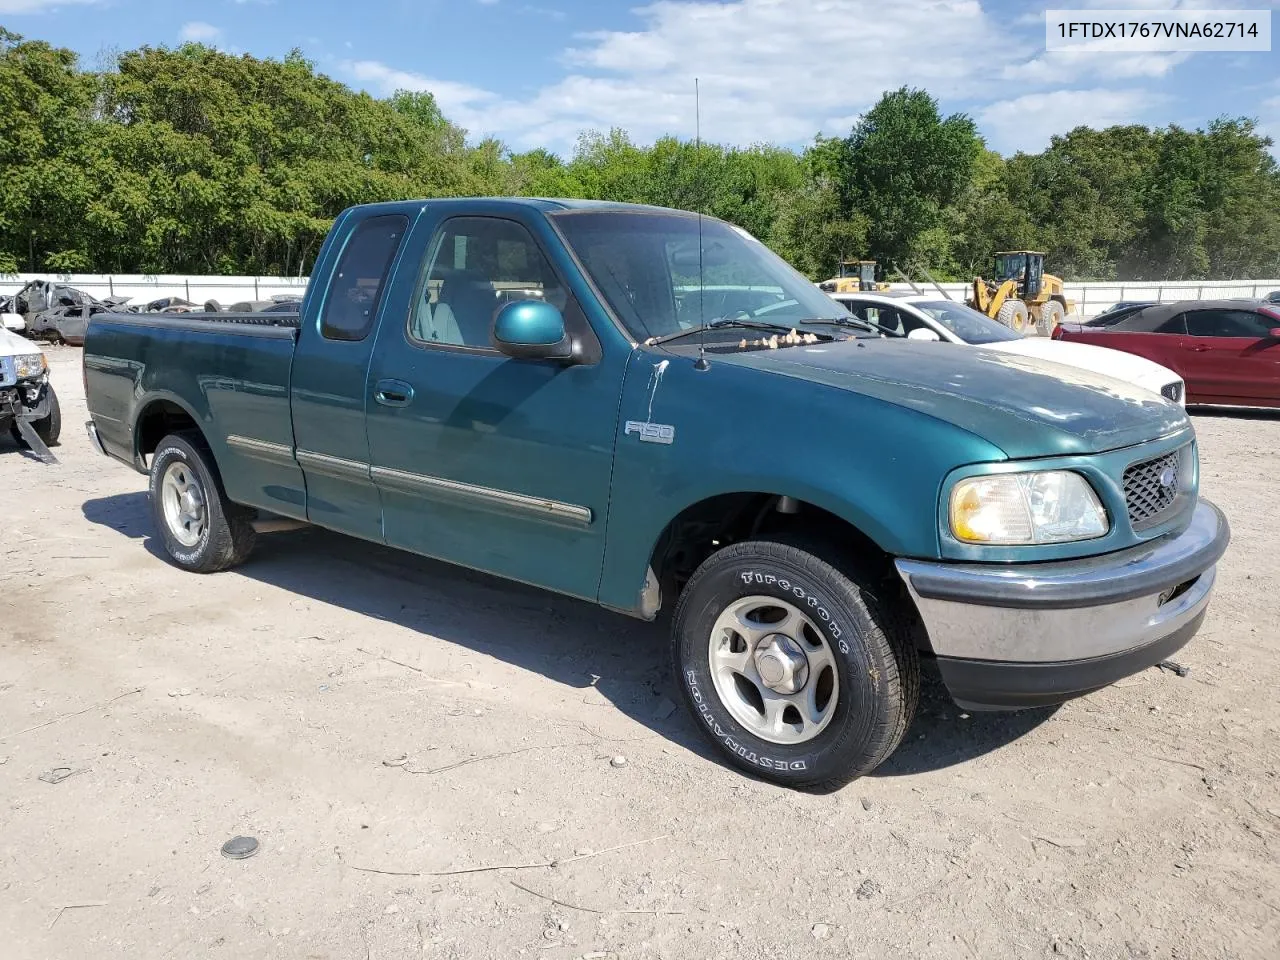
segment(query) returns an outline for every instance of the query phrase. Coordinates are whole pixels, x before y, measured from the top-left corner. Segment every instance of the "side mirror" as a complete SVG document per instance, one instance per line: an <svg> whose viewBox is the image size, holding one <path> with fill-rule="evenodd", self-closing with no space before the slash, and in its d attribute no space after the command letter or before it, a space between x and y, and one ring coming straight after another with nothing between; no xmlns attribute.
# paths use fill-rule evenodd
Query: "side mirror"
<svg viewBox="0 0 1280 960"><path fill-rule="evenodd" d="M930 328L926 327L919 327L910 331L907 335L907 339L921 341L941 342L941 338L937 332Z"/></svg>
<svg viewBox="0 0 1280 960"><path fill-rule="evenodd" d="M493 325L492 340L496 350L510 357L524 359L569 359L572 355L572 342L566 331L563 316L555 306L540 300L527 300L506 303L499 311Z"/></svg>
<svg viewBox="0 0 1280 960"><path fill-rule="evenodd" d="M1280 339L1280 327L1276 327L1269 330L1268 337L1272 339Z"/></svg>

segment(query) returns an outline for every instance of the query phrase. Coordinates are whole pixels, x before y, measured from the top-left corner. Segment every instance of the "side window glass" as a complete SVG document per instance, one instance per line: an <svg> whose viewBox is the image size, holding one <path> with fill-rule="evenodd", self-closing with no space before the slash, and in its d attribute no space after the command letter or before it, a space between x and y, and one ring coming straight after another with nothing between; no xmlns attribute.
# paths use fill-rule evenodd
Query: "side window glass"
<svg viewBox="0 0 1280 960"><path fill-rule="evenodd" d="M1239 310L1220 311L1222 336L1251 338L1268 336L1271 325L1266 317L1251 311Z"/></svg>
<svg viewBox="0 0 1280 960"><path fill-rule="evenodd" d="M495 315L505 303L524 300L543 300L563 311L569 297L536 242L523 226L511 220L479 217L459 217L444 222L431 242L408 324L409 338L420 343L489 348L491 330Z"/></svg>
<svg viewBox="0 0 1280 960"><path fill-rule="evenodd" d="M932 329L926 322L905 310L900 310L896 313L900 319L900 332L904 334L908 334L917 329L923 328Z"/></svg>
<svg viewBox="0 0 1280 960"><path fill-rule="evenodd" d="M877 309L877 314L875 318L876 323L887 330L895 331L899 333L905 333L901 316L896 309L882 307Z"/></svg>
<svg viewBox="0 0 1280 960"><path fill-rule="evenodd" d="M370 218L358 225L346 244L328 291L320 320L321 335L327 339L342 341L362 341L369 335L378 307L389 269L408 226L407 218L398 214Z"/></svg>
<svg viewBox="0 0 1280 960"><path fill-rule="evenodd" d="M1183 334L1187 333L1187 320L1188 316L1195 316L1195 314L1178 314L1173 317L1165 321L1154 329L1153 332L1171 334Z"/></svg>
<svg viewBox="0 0 1280 960"><path fill-rule="evenodd" d="M1238 310L1206 310L1187 313L1188 330L1192 336L1253 338L1266 336L1269 328L1264 317L1250 311Z"/></svg>

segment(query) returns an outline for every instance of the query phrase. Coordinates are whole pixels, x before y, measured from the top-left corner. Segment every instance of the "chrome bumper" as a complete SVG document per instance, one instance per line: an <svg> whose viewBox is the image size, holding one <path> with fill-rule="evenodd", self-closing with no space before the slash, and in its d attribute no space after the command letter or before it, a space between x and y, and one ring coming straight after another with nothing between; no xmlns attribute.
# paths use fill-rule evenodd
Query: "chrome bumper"
<svg viewBox="0 0 1280 960"><path fill-rule="evenodd" d="M1061 701L1151 665L1183 645L1197 629L1211 598L1218 563L1231 536L1226 517L1211 502L1201 500L1184 532L1114 554L1078 560L1026 565L944 564L899 559L897 566L926 626L931 647L954 696L975 706L1024 706ZM1017 687L1026 681L1038 691L1033 704L1005 686ZM990 676L989 697L979 689L983 675ZM965 677L958 685L948 681L948 671ZM1019 671L1011 684L1010 666ZM956 686L966 687L962 697Z"/></svg>

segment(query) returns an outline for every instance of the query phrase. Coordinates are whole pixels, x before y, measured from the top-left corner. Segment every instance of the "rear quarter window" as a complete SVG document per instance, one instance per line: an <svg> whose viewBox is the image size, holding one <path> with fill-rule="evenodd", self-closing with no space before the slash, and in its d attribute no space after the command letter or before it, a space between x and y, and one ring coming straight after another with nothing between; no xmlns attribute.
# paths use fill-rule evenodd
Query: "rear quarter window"
<svg viewBox="0 0 1280 960"><path fill-rule="evenodd" d="M356 342L364 340L369 334L376 316L390 268L408 227L408 218L401 215L387 215L368 218L356 227L345 246L329 286L320 321L320 332L325 339Z"/></svg>

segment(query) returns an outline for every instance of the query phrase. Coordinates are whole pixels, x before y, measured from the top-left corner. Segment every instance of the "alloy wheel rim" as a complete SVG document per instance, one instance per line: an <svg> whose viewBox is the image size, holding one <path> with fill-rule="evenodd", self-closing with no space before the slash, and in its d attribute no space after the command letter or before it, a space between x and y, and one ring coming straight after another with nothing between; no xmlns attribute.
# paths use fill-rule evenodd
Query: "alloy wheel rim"
<svg viewBox="0 0 1280 960"><path fill-rule="evenodd" d="M205 496L193 469L186 462L176 461L167 467L162 479L160 493L165 521L171 535L183 546L194 547L201 541L207 527L207 509Z"/></svg>
<svg viewBox="0 0 1280 960"><path fill-rule="evenodd" d="M838 663L828 639L796 605L771 596L749 596L733 602L718 616L709 638L708 659L713 684L720 701L738 723L758 738L777 744L803 744L818 736L830 724L839 698Z"/></svg>

